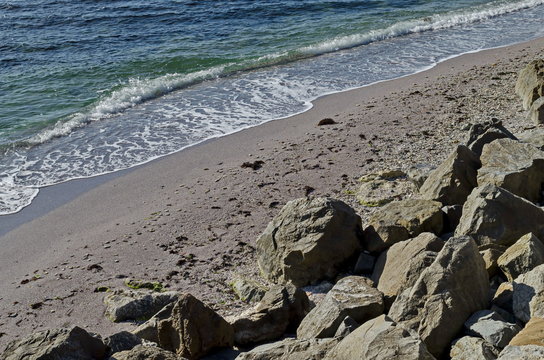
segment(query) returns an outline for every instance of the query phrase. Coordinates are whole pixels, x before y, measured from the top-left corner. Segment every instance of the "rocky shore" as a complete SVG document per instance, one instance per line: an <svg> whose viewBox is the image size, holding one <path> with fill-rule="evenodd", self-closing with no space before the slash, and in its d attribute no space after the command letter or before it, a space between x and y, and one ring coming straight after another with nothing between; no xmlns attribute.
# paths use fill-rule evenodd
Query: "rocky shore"
<svg viewBox="0 0 544 360"><path fill-rule="evenodd" d="M317 121L295 141L281 144L261 142L262 154L252 154L236 165L223 163L203 170L217 174L178 185L176 191L188 196L193 207L179 208L173 194L168 205L140 220L104 242L85 245L83 259L74 259L26 274L9 293L2 294L1 340L7 344L3 359L24 359L31 353L38 359L195 359L205 357L231 359L387 359L488 359L543 358L544 348L540 308L544 265L544 211L541 207L544 176L544 131L542 127L542 64L531 60L543 53L537 48L523 48L503 53L495 62L429 76L427 80L392 90L386 86L383 96L374 95L356 104L357 113L349 111ZM82 311L85 297L105 305L90 305L90 315L100 314L99 326L51 326L45 320L64 306ZM157 247L145 266L132 266L129 273L112 264L128 260L116 255L99 259L93 245L121 254L126 246ZM24 301L20 296L57 286L51 277L72 285L83 278L90 281L62 297L51 294ZM62 316L67 325L79 325ZM19 325L27 331L13 331Z"/></svg>

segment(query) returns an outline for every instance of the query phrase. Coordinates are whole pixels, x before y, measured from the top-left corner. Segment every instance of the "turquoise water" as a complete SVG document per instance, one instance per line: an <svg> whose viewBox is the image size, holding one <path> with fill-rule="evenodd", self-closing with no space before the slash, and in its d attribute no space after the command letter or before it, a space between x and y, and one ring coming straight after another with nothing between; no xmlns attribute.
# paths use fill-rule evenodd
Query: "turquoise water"
<svg viewBox="0 0 544 360"><path fill-rule="evenodd" d="M92 176L133 166L179 150L203 140L309 109L311 100L322 95L416 72L461 53L518 42L543 35L544 0L498 1L256 1L244 0L222 1L84 1L20 0L0 3L0 214L15 212L28 205L41 187L75 178Z"/></svg>

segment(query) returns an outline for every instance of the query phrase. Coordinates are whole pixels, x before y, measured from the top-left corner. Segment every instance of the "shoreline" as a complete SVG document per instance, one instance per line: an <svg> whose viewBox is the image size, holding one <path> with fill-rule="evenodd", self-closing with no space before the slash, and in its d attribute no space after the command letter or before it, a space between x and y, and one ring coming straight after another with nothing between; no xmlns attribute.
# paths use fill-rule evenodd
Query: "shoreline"
<svg viewBox="0 0 544 360"><path fill-rule="evenodd" d="M337 197L353 205L363 218L370 210L359 206L349 192L356 189L358 177L368 172L418 163L438 163L464 134L463 125L496 116L515 132L529 126L515 94L506 93L499 96L505 86L513 88L511 72L536 54L543 56L544 37L528 42L466 54L441 62L430 69L410 75L318 98L310 109L295 116L271 121L224 136L207 140L178 152L130 169L98 177L71 181L40 190L39 196L47 204L47 196L62 199L50 209L29 206L13 216L29 219L0 236L0 283L4 291L1 295L0 328L0 350L8 340L35 330L72 324L105 334L134 327L131 323L111 324L103 315L102 294L91 292L97 286L121 287L125 276L140 279L161 281L173 288L191 292L225 313L238 311L245 306L235 300L224 282L235 272L256 274L252 260L252 246L257 236L285 202L306 194ZM240 168L242 163L257 160L265 161L261 169ZM333 118L337 125L318 127L316 122L327 117ZM86 270L90 264L99 264L104 270L97 272ZM458 101L447 99L455 95L465 106L461 115ZM175 265L192 254L195 261ZM39 309L30 309L29 304L42 303ZM37 274L37 280L20 284ZM1 229L9 225L0 218ZM489 101L477 103L478 96ZM422 135L424 130L433 136Z"/></svg>

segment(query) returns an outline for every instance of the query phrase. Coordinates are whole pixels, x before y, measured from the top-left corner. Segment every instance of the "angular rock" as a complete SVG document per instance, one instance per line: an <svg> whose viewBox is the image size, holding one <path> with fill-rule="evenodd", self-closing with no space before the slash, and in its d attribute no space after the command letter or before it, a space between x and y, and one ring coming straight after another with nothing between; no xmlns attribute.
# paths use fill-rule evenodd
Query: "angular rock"
<svg viewBox="0 0 544 360"><path fill-rule="evenodd" d="M332 360L372 359L377 360L430 360L435 358L427 351L425 346L415 333L404 328L385 315L382 315L367 322L346 337L335 347L328 353L325 359Z"/></svg>
<svg viewBox="0 0 544 360"><path fill-rule="evenodd" d="M462 215L462 205L450 205L442 207L442 210L445 215L445 223L444 228L445 232L454 232L458 224Z"/></svg>
<svg viewBox="0 0 544 360"><path fill-rule="evenodd" d="M139 345L129 350L114 353L108 360L181 360L173 353L154 346L149 346Z"/></svg>
<svg viewBox="0 0 544 360"><path fill-rule="evenodd" d="M532 129L526 130L516 135L519 140L525 143L531 144L541 150L544 150L544 128L540 127L537 127Z"/></svg>
<svg viewBox="0 0 544 360"><path fill-rule="evenodd" d="M307 296L305 292L291 284L284 285L274 285L265 295L261 301L252 309L231 320L229 318L234 330L234 339L236 344L241 345L245 345L270 340L274 340L279 338L288 331L294 332L301 321L310 310L310 304Z"/></svg>
<svg viewBox="0 0 544 360"><path fill-rule="evenodd" d="M19 341L15 341L8 344L4 352L0 358L4 360L42 360L92 360L105 358L108 352L107 346L97 337L91 335L83 329L76 326L69 329L65 328L41 331L30 335Z"/></svg>
<svg viewBox="0 0 544 360"><path fill-rule="evenodd" d="M416 187L419 190L431 173L436 167L432 165L428 164L417 164L407 169L407 177Z"/></svg>
<svg viewBox="0 0 544 360"><path fill-rule="evenodd" d="M526 273L521 275L513 281L512 305L514 314L516 318L525 323L529 321L533 317L539 317L544 318L544 264L543 264Z"/></svg>
<svg viewBox="0 0 544 360"><path fill-rule="evenodd" d="M240 275L238 275L229 283L235 294L240 300L247 303L251 303L260 301L268 290L267 288L256 281L252 280Z"/></svg>
<svg viewBox="0 0 544 360"><path fill-rule="evenodd" d="M488 303L489 283L487 271L474 241L470 237L450 238L430 266L422 272L415 284L400 293L390 309L389 315L392 319L417 332L431 353L438 357L445 352L454 338L462 328L465 321L470 315L476 311L487 308Z"/></svg>
<svg viewBox="0 0 544 360"><path fill-rule="evenodd" d="M528 110L536 100L544 95L544 60L540 59L541 60L535 60L528 64L519 74L515 88L516 93L520 96L523 102L523 107Z"/></svg>
<svg viewBox="0 0 544 360"><path fill-rule="evenodd" d="M339 338L341 339L345 337L355 330L355 329L359 327L360 325L359 323L349 316L346 316L339 326L334 336L335 338Z"/></svg>
<svg viewBox="0 0 544 360"><path fill-rule="evenodd" d="M500 120L495 118L490 121L474 124L470 128L466 143L467 143L467 147L479 156L480 156L484 145L501 138L508 138L516 140L516 137L510 131L505 128Z"/></svg>
<svg viewBox="0 0 544 360"><path fill-rule="evenodd" d="M481 338L466 336L454 341L451 348L450 353L451 360L471 360L475 359L488 360L492 360L496 359L499 353L499 350Z"/></svg>
<svg viewBox="0 0 544 360"><path fill-rule="evenodd" d="M103 343L110 348L110 353L113 353L130 350L138 345L142 344L142 339L135 335L129 332L125 331L121 331L105 338Z"/></svg>
<svg viewBox="0 0 544 360"><path fill-rule="evenodd" d="M264 277L273 282L285 282L290 281L297 286L304 286L310 283L326 278L332 278L337 275L339 267L361 250L361 218L346 204L337 200L326 198L302 198L288 202L274 219L268 225L264 232L257 240L257 258L259 266Z"/></svg>
<svg viewBox="0 0 544 360"><path fill-rule="evenodd" d="M498 360L542 360L544 357L544 347L539 346L535 345L526 345L524 346L507 346L499 355Z"/></svg>
<svg viewBox="0 0 544 360"><path fill-rule="evenodd" d="M151 317L169 303L177 301L178 297L178 292L156 292L146 291L124 290L117 290L106 295L104 301L106 308L105 314L111 321L118 322L128 320L136 320L147 319Z"/></svg>
<svg viewBox="0 0 544 360"><path fill-rule="evenodd" d="M480 159L483 166L478 171L478 185L491 184L501 187L516 195L535 203L541 201L541 188L544 181L544 152L529 144L510 139L499 139L484 146Z"/></svg>
<svg viewBox="0 0 544 360"><path fill-rule="evenodd" d="M476 178L478 169L481 165L477 155L464 145L459 145L437 169L433 171L429 177L421 187L420 192L426 199L439 201L444 205L462 205L473 188L477 186Z"/></svg>
<svg viewBox="0 0 544 360"><path fill-rule="evenodd" d="M544 318L531 318L522 330L510 341L509 345L515 346L536 345L540 346L544 346Z"/></svg>
<svg viewBox="0 0 544 360"><path fill-rule="evenodd" d="M518 325L506 322L498 313L488 310L482 310L473 314L464 324L467 335L481 337L492 345L501 349L507 346L511 340L521 329Z"/></svg>
<svg viewBox="0 0 544 360"><path fill-rule="evenodd" d="M233 345L234 335L232 326L208 306L189 294L179 295L179 299L175 304L172 309L171 317L158 323L158 343L160 347L166 350L174 352L179 356L185 357L189 359L197 359L206 354L214 348L229 347Z"/></svg>
<svg viewBox="0 0 544 360"><path fill-rule="evenodd" d="M474 189L463 206L463 212L460 222L455 232L455 236L470 235L479 246L492 243L507 246L514 244L519 238L529 232L540 238L544 238L544 210L528 201L494 185L485 185Z"/></svg>
<svg viewBox="0 0 544 360"><path fill-rule="evenodd" d="M392 202L386 205L371 215L368 222L369 226L365 229L364 236L364 241L366 249L371 252L381 252L396 243L402 241L415 237L423 232L431 232L436 234L440 234L443 228L443 214L441 210L442 205L438 202L429 200L411 199Z"/></svg>
<svg viewBox="0 0 544 360"><path fill-rule="evenodd" d="M393 245L379 256L373 273L371 278L377 285L377 289L382 292L389 303L393 302L399 292L403 289L412 286L419 277L422 271L430 265L435 260L437 253L441 250L444 245L443 241L431 233L423 233L414 238L397 243Z"/></svg>
<svg viewBox="0 0 544 360"><path fill-rule="evenodd" d="M141 338L155 343L159 343L158 330L159 323L162 321L170 318L175 303L170 303L154 315L154 316L144 323L136 328L132 333L137 336Z"/></svg>
<svg viewBox="0 0 544 360"><path fill-rule="evenodd" d="M508 281L512 281L520 275L529 271L539 265L544 263L544 244L535 236L531 233L529 233L520 238L516 243L508 248L499 258L497 262L502 271L507 277Z"/></svg>
<svg viewBox="0 0 544 360"><path fill-rule="evenodd" d="M365 274L370 273L373 271L376 260L376 257L371 255L367 253L361 252L356 262L353 272L356 274Z"/></svg>
<svg viewBox="0 0 544 360"><path fill-rule="evenodd" d="M509 312L513 313L513 284L510 282L505 282L500 284L494 295L492 300L492 304L501 308Z"/></svg>
<svg viewBox="0 0 544 360"><path fill-rule="evenodd" d="M357 322L362 323L383 313L384 309L383 294L376 289L372 287L372 282L366 278L358 276L349 276L338 281L331 291L328 292L323 301L310 311L300 324L297 330L297 338L301 339L333 337L343 320L348 316Z"/></svg>
<svg viewBox="0 0 544 360"><path fill-rule="evenodd" d="M364 206L382 206L392 201L400 199L408 193L412 193L415 189L413 183L408 180L406 173L397 170L367 175L359 179L361 183L360 187L357 192L356 197L360 204Z"/></svg>
<svg viewBox="0 0 544 360"><path fill-rule="evenodd" d="M485 263L487 272L488 272L490 278L498 274L499 272L498 260L507 248L505 246L494 244L488 244L479 246L480 253Z"/></svg>
<svg viewBox="0 0 544 360"><path fill-rule="evenodd" d="M528 117L534 123L538 125L544 123L544 97L541 97L535 101L531 106Z"/></svg>
<svg viewBox="0 0 544 360"><path fill-rule="evenodd" d="M235 360L319 360L323 359L326 353L338 343L338 339L331 338L325 339L311 339L303 340L288 338L281 341L262 345L254 348L250 351L241 353Z"/></svg>

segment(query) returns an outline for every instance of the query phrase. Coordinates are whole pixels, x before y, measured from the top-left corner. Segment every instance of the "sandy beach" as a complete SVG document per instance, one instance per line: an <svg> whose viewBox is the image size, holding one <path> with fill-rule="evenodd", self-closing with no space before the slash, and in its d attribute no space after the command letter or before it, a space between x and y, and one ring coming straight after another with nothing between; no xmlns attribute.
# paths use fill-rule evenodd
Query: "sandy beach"
<svg viewBox="0 0 544 360"><path fill-rule="evenodd" d="M359 204L353 195L359 186L358 179L363 175L385 169L405 169L417 164L437 165L465 137L470 124L497 118L514 133L534 126L528 119L514 90L517 73L527 62L544 55L544 37L526 43L459 56L417 74L318 99L311 110L293 117L278 120L212 140L130 170L97 178L73 181L43 189L34 203L17 214L0 218L0 350L11 340L37 330L72 325L77 325L106 336L121 330L135 328L133 323L113 323L104 317L103 293L93 291L99 286L122 288L126 278L159 281L168 288L191 293L225 315L240 312L246 305L237 301L227 285L235 273L258 275L254 252L254 241L272 218L287 201L304 196L330 196L348 202L364 219L373 209ZM323 126L316 125L324 118L332 118L336 124Z"/></svg>

